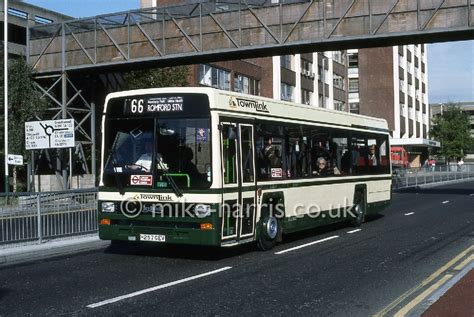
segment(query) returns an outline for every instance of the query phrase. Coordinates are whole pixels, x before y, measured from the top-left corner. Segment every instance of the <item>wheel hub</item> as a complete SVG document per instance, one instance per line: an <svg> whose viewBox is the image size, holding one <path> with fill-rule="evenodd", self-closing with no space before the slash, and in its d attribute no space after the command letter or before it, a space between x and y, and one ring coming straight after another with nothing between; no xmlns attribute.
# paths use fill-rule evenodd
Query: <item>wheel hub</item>
<svg viewBox="0 0 474 317"><path fill-rule="evenodd" d="M266 232L267 234L270 239L275 239L276 235L277 237L278 229L278 223L276 218L274 217L269 217L266 223Z"/></svg>

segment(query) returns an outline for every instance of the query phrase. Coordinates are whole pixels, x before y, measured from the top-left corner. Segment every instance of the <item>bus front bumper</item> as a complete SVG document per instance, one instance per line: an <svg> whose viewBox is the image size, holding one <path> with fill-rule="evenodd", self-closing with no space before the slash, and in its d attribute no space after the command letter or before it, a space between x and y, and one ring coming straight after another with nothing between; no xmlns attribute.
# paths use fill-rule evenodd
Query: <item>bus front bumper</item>
<svg viewBox="0 0 474 317"><path fill-rule="evenodd" d="M103 240L130 241L154 243L197 245L208 246L219 246L221 242L220 239L220 234L216 228L203 230L199 228L165 228L158 225L148 226L138 226L114 224L113 223L109 225L99 225L99 237Z"/></svg>

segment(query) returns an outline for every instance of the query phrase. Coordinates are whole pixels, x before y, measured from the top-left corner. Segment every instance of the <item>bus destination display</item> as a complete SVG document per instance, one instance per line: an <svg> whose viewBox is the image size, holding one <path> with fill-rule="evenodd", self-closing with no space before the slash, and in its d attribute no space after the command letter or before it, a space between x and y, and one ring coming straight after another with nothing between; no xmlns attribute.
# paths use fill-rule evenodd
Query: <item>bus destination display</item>
<svg viewBox="0 0 474 317"><path fill-rule="evenodd" d="M183 103L183 96L158 96L156 97L151 97L131 98L125 99L125 109L124 113L129 114L154 114L158 113L181 112L184 110Z"/></svg>

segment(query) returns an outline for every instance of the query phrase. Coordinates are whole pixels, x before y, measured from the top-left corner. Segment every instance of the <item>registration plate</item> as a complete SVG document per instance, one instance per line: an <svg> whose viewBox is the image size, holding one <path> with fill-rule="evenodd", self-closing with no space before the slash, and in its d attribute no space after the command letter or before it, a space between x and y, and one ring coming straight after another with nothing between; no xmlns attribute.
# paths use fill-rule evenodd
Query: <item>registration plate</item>
<svg viewBox="0 0 474 317"><path fill-rule="evenodd" d="M166 237L165 235L151 234L140 234L140 241L145 241L160 242L164 242L166 241Z"/></svg>

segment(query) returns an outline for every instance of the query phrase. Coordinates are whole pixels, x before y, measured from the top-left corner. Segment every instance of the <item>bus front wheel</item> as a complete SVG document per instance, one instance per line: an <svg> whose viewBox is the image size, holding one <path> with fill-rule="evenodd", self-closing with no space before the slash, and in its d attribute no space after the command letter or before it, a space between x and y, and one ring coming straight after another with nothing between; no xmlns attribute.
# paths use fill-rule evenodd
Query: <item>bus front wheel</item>
<svg viewBox="0 0 474 317"><path fill-rule="evenodd" d="M279 219L273 216L265 216L261 222L260 231L259 237L257 243L259 249L263 251L269 250L274 247L281 232L281 225Z"/></svg>

